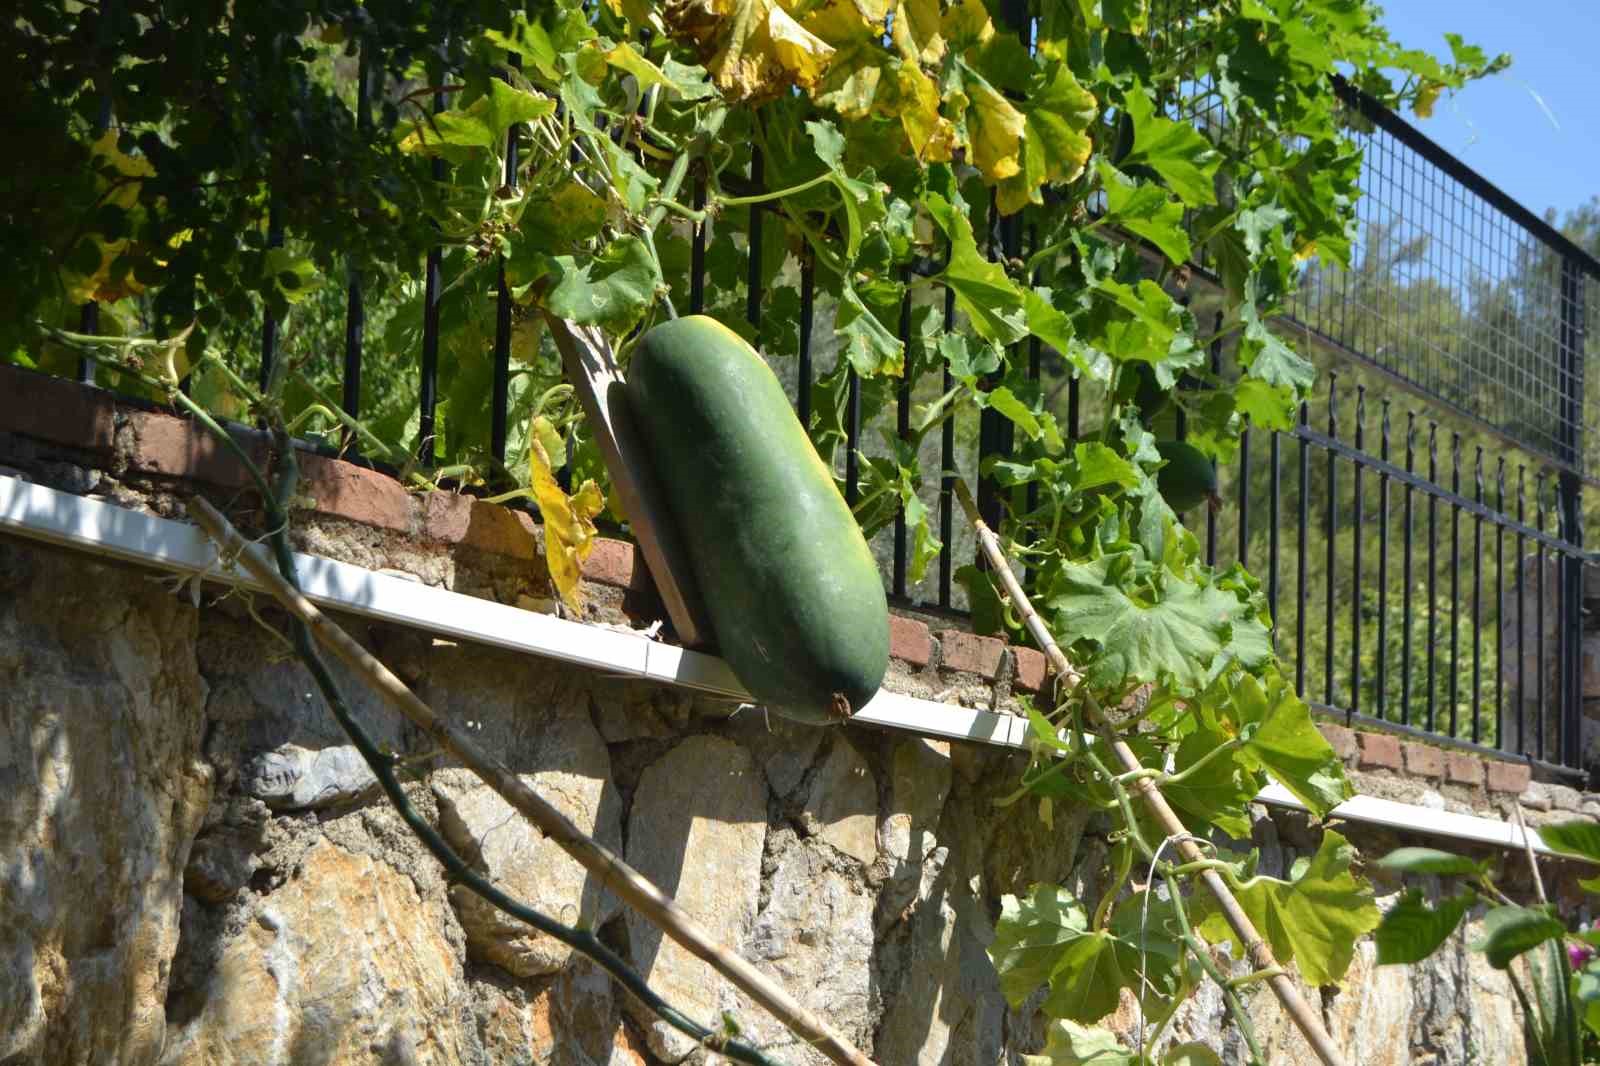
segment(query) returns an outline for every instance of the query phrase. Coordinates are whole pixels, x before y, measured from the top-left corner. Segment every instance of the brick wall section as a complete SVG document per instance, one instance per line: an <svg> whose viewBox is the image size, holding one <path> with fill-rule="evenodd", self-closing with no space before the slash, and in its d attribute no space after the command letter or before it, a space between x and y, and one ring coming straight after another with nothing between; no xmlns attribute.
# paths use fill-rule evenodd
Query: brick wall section
<svg viewBox="0 0 1600 1066"><path fill-rule="evenodd" d="M1446 752L1445 756L1446 768L1446 779L1449 783L1481 788L1484 782L1484 761L1470 754L1462 752Z"/></svg>
<svg viewBox="0 0 1600 1066"><path fill-rule="evenodd" d="M1520 794L1527 790L1531 779L1531 770L1526 764L1493 760L1486 763L1487 786L1490 791L1498 793Z"/></svg>
<svg viewBox="0 0 1600 1066"><path fill-rule="evenodd" d="M112 393L21 368L0 366L0 437L10 434L62 446L101 469L167 479L197 481L228 489L244 488L247 481L242 465L190 419L118 401ZM302 495L311 498L313 512L446 545L460 545L491 554L532 561L540 555L540 537L529 515L451 493L412 494L390 477L355 464L301 452ZM1376 732L1360 732L1326 721L1318 726L1336 753L1350 766L1396 773L1506 795L1523 795L1530 787L1532 775L1527 763L1482 758ZM891 615L891 656L917 671L931 668L973 674L992 682L1004 676L1009 662L1011 688L1028 693L1043 690L1051 674L1044 656L1033 648L1007 647L1005 641L952 628L933 633L921 619ZM629 591L624 607L655 595L652 581L630 542L599 537L583 567L585 581ZM259 431L239 428L235 438L252 456L265 457L266 441Z"/></svg>
<svg viewBox="0 0 1600 1066"><path fill-rule="evenodd" d="M1440 749L1416 742L1404 742L1402 746L1405 771L1412 776L1435 778L1443 776L1445 771L1445 753Z"/></svg>
<svg viewBox="0 0 1600 1066"><path fill-rule="evenodd" d="M947 629L937 632L941 650L939 666L943 669L975 674L987 680L997 680L1004 659L1005 643L995 638L982 636L955 629Z"/></svg>
<svg viewBox="0 0 1600 1066"><path fill-rule="evenodd" d="M1346 727L1330 723L1319 723L1319 729L1334 751L1346 764L1353 764L1359 757L1358 736L1354 731Z"/></svg>
<svg viewBox="0 0 1600 1066"><path fill-rule="evenodd" d="M25 436L107 453L112 449L115 429L115 408L111 394L79 385L65 379L0 365L0 429Z"/></svg>
<svg viewBox="0 0 1600 1066"><path fill-rule="evenodd" d="M928 666L933 661L933 650L931 634L927 625L919 621L892 614L890 620L890 655L918 669Z"/></svg>
<svg viewBox="0 0 1600 1066"><path fill-rule="evenodd" d="M188 419L154 412L135 411L121 418L126 432L127 449L124 454L129 469L152 475L192 479L227 488L243 488L250 482L244 465L207 430ZM234 437L259 465L266 457L263 433L239 432Z"/></svg>
<svg viewBox="0 0 1600 1066"><path fill-rule="evenodd" d="M1400 740L1391 734L1368 732L1358 733L1359 747L1359 766L1364 769L1377 769L1399 771L1403 769Z"/></svg>
<svg viewBox="0 0 1600 1066"><path fill-rule="evenodd" d="M1015 668L1013 682L1014 688L1029 692L1038 692L1043 691L1048 673L1048 663L1043 653L1031 648L1018 647L1013 650Z"/></svg>

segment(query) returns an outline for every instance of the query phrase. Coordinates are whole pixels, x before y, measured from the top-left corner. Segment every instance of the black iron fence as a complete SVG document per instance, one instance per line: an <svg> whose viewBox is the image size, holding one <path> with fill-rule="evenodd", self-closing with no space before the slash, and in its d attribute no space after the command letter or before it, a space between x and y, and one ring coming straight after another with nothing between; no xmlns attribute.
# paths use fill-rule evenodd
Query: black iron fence
<svg viewBox="0 0 1600 1066"><path fill-rule="evenodd" d="M1600 311L1600 264L1391 113L1342 84L1354 132L1365 148L1360 236L1348 271L1309 262L1285 330L1327 370L1292 432L1246 432L1237 463L1218 473L1226 508L1186 519L1201 526L1210 562L1243 562L1263 579L1280 649L1303 696L1326 712L1451 743L1516 754L1561 773L1582 768L1582 484L1588 477L1582 424L1596 405L1586 323ZM743 317L760 336L769 313L794 317L775 364L807 426L828 423L843 438L838 472L849 503L859 502L863 464L888 453L873 431L905 440L914 406L950 390L950 372L864 382L842 361L810 260L787 254L777 275L798 295L798 307L769 307L774 286L763 283L768 205L755 205L746 217L678 227L691 255L689 292L674 294L689 311ZM949 419L922 447L923 469L944 472L921 490L944 548L924 578L913 580L904 512L874 540L893 599L928 610L960 611L966 602L954 570L975 553L951 496L956 475L980 484L980 505L993 515L1004 501L977 473L983 457L1011 451L1010 424L986 411L982 417ZM441 265L436 251L423 268L416 396L420 464L431 468L439 393ZM1059 355L1033 340L1021 356L1069 436L1106 405L1102 391L1073 377ZM489 453L504 466L511 404L513 306L501 268L493 346ZM342 368L342 408L360 418L366 315L359 278L348 285ZM918 287L901 308L899 338L908 343L917 315L936 315L946 330L963 327L950 292ZM716 306L708 305L708 246L723 226L746 266L742 284L716 286ZM1031 241L1018 221L995 218L990 228L993 253L1013 256ZM1215 95L1198 83L1182 110L1215 136L1227 130L1207 114ZM268 313L259 338L262 380L278 356L279 325ZM1233 351L1223 342L1212 350L1213 369L1227 375ZM517 143L509 141L505 183L516 183ZM1202 261L1193 308L1208 314ZM752 190L764 188L759 154L745 179ZM356 106L363 122L369 97L364 66ZM704 181L694 191L696 209L706 204ZM269 242L285 238L273 220Z"/></svg>

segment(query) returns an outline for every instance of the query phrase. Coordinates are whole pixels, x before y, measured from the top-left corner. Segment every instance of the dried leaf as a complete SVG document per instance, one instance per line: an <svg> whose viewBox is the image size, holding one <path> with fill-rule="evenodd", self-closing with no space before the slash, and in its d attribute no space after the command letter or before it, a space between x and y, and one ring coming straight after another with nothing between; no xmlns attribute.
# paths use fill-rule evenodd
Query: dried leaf
<svg viewBox="0 0 1600 1066"><path fill-rule="evenodd" d="M563 601L575 612L583 612L581 588L581 564L591 551L597 531L592 519L604 509L605 501L602 492L593 480L586 480L577 493L570 497L563 491L554 476L549 458L537 432L529 431L529 485L543 520L546 560L552 581Z"/></svg>

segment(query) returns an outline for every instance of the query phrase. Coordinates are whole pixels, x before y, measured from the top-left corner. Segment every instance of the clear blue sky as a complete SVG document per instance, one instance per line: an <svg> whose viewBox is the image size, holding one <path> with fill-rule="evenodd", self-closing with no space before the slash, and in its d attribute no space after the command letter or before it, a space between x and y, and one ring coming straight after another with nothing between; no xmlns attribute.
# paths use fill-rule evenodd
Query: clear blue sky
<svg viewBox="0 0 1600 1066"><path fill-rule="evenodd" d="M1539 215L1552 207L1563 213L1600 194L1600 4L1600 0L1386 0L1384 22L1401 43L1449 56L1442 34L1453 30L1491 55L1510 51L1514 62L1508 72L1474 83L1439 105L1427 121L1407 116L1418 128Z"/></svg>

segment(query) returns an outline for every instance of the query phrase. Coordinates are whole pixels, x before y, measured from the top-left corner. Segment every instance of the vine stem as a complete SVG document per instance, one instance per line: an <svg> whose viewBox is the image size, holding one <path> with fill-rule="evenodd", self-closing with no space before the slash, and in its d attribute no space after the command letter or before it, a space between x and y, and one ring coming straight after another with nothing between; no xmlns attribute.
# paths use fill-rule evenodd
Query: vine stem
<svg viewBox="0 0 1600 1066"><path fill-rule="evenodd" d="M990 564L1029 631L1049 659L1059 682L1079 691L1089 721L1101 732L1116 759L1126 772L1133 773L1144 769L1130 746L1115 733L1101 708L1082 683L1082 678L1066 658L1022 588L1005 555L997 537L980 516L965 481L957 479L954 489ZM1224 918L1245 949L1255 970L1264 972L1280 965L1221 875L1213 868L1200 869L1199 878L1216 900ZM1345 1061L1317 1014L1313 1011L1291 978L1281 971L1269 979L1271 989L1324 1066L1345 1066ZM1165 833L1178 839L1176 845L1184 860L1193 863L1207 860L1151 777L1139 777L1131 783Z"/></svg>
<svg viewBox="0 0 1600 1066"><path fill-rule="evenodd" d="M379 661L295 589L256 547L245 541L217 509L199 496L188 501L190 517L298 621L306 624L317 641L365 679L440 748L454 755L592 874L691 953L714 968L814 1048L841 1066L874 1066L870 1059L753 965L717 942L669 897L615 853L586 835L563 814L531 789L521 778L437 714Z"/></svg>

